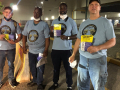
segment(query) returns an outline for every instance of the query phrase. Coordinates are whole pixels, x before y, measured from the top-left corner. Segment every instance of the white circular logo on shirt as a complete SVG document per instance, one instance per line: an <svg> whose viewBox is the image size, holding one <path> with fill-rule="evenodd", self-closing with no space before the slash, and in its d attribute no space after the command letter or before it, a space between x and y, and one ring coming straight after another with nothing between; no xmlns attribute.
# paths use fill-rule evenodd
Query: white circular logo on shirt
<svg viewBox="0 0 120 90"><path fill-rule="evenodd" d="M31 30L28 35L28 40L31 42L35 42L38 38L39 36L37 31L35 30Z"/></svg>

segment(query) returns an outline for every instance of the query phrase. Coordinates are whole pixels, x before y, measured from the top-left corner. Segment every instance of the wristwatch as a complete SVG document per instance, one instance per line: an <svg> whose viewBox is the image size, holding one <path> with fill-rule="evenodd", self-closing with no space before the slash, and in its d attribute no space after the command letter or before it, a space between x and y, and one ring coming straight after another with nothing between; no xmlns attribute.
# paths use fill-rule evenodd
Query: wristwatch
<svg viewBox="0 0 120 90"><path fill-rule="evenodd" d="M68 41L70 38L71 37L68 37Z"/></svg>

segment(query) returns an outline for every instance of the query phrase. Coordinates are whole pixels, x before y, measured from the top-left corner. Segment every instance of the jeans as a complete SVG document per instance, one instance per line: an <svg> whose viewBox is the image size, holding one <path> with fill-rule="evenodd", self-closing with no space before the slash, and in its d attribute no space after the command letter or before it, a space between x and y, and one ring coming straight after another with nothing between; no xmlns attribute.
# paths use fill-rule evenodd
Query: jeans
<svg viewBox="0 0 120 90"><path fill-rule="evenodd" d="M13 50L0 50L0 83L2 83L3 73L3 68L5 64L6 57L7 57L9 69L8 74L8 79L10 83L14 78L14 67L15 53L15 49L11 49Z"/></svg>
<svg viewBox="0 0 120 90"><path fill-rule="evenodd" d="M103 56L99 58L94 59L90 59L85 57L81 55L80 56L80 60L78 66L78 71L77 84L78 90L90 90L90 78L94 88L94 90L105 90L105 84L107 81L107 75L108 77L107 68L107 63L106 56Z"/></svg>
<svg viewBox="0 0 120 90"><path fill-rule="evenodd" d="M36 65L38 61L37 60L38 54L33 54L29 52L28 57L29 55L29 62L30 70L32 74L33 78L33 82L39 84L37 85L42 84L43 80L43 76L45 67L45 64L42 65L37 68L36 69Z"/></svg>

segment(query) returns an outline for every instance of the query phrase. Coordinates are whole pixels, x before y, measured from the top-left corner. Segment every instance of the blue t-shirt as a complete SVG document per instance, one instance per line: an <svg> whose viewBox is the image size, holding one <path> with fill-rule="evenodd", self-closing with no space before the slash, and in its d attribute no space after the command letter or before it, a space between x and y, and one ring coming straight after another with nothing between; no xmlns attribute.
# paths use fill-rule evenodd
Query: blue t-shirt
<svg viewBox="0 0 120 90"><path fill-rule="evenodd" d="M21 30L17 22L17 26L15 30L14 21L12 20L8 22L3 19L2 20L2 21L0 25L0 34L9 34L16 35L16 33L19 34L21 34ZM16 44L11 44L6 41L8 40L3 39L5 40L0 40L0 50L10 50L15 48L16 46Z"/></svg>
<svg viewBox="0 0 120 90"><path fill-rule="evenodd" d="M101 17L95 20L92 20L88 19L80 25L79 31L77 35L77 38L81 39L81 35L92 35L94 36L93 43L94 46L97 46L105 43L109 40L116 37L115 36L115 35L113 26L111 22L105 18L103 17ZM79 48L79 50L80 54L87 58L92 58L90 59L98 58L105 55L107 56L107 49L101 50L95 53L91 54L89 52L85 51L81 51L81 48Z"/></svg>
<svg viewBox="0 0 120 90"><path fill-rule="evenodd" d="M61 24L61 27L66 30L64 34L62 35L69 36L77 34L78 30L77 31L77 26L74 20L69 17L68 17L64 20L60 19L60 17L57 19L53 20L52 25L50 26L54 26L54 24ZM52 49L57 50L68 50L72 49L72 40L63 40L59 37L54 37L54 39Z"/></svg>
<svg viewBox="0 0 120 90"><path fill-rule="evenodd" d="M29 48L29 52L33 53L34 54L43 53L45 48L45 38L49 38L50 37L49 32L50 32L48 24L43 21L41 21L36 25L34 24L34 20L31 20L27 21L27 22L24 29L22 33L24 36L27 36L27 41Z"/></svg>

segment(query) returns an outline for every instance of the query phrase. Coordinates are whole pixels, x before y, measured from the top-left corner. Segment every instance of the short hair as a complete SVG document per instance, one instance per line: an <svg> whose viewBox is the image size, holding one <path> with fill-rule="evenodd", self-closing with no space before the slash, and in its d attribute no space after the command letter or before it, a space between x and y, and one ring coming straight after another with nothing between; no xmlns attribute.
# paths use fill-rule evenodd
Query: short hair
<svg viewBox="0 0 120 90"><path fill-rule="evenodd" d="M38 9L42 14L42 8L37 6L37 8L36 6L34 10Z"/></svg>
<svg viewBox="0 0 120 90"><path fill-rule="evenodd" d="M58 6L61 7L62 5L66 6L67 9L67 4L66 3L62 3Z"/></svg>
<svg viewBox="0 0 120 90"><path fill-rule="evenodd" d="M12 13L13 9L9 6L7 6L3 9L6 10L7 9L11 10Z"/></svg>

